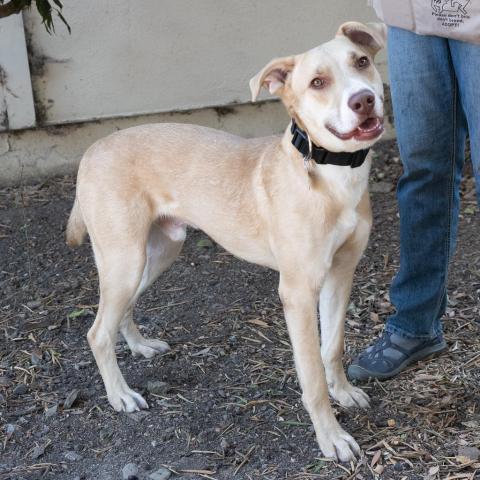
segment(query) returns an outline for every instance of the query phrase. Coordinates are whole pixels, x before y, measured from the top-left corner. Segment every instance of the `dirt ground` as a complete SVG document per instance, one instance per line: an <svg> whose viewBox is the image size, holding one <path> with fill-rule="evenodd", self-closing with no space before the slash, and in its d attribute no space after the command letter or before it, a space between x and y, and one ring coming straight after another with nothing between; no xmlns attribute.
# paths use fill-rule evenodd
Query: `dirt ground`
<svg viewBox="0 0 480 480"><path fill-rule="evenodd" d="M146 335L165 339L173 351L151 360L133 358L121 340L117 349L121 369L131 387L143 393L151 409L133 414L116 414L108 405L101 380L85 338L97 307L97 275L88 244L74 251L64 244L64 228L74 194L73 178L62 178L31 186L0 190L0 479L120 479L130 475L130 479L169 478L274 480L281 479L480 479L480 289L479 222L471 178L467 174L464 189L458 252L451 273L449 306L445 322L449 351L444 356L413 368L393 380L364 386L374 402L368 411L335 409L342 425L353 434L365 452L357 465L338 464L321 458L309 420L301 404L290 347L277 292L277 273L237 260L199 232L191 231L181 256L140 301L135 315ZM376 148L372 182L375 223L369 247L357 273L347 320L346 364L381 331L384 319L392 309L388 299L388 285L398 265L398 221L394 187L401 169L395 144L385 142Z"/></svg>

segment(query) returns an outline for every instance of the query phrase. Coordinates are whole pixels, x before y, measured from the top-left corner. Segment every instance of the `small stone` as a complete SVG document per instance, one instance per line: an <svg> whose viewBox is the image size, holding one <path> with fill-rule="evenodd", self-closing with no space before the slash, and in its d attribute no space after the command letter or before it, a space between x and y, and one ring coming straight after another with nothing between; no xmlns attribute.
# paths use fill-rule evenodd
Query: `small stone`
<svg viewBox="0 0 480 480"><path fill-rule="evenodd" d="M134 463L128 463L123 467L122 472L122 476L123 480L136 480L139 472L137 465Z"/></svg>
<svg viewBox="0 0 480 480"><path fill-rule="evenodd" d="M151 480L167 480L169 479L171 475L171 471L165 468L161 467L161 468L150 474L148 478Z"/></svg>
<svg viewBox="0 0 480 480"><path fill-rule="evenodd" d="M163 395L167 393L169 387L168 383L160 381L148 381L147 384L147 390L151 393L159 395Z"/></svg>
<svg viewBox="0 0 480 480"><path fill-rule="evenodd" d="M6 424L5 427L6 435L6 439L9 440L15 433L18 429L17 425L13 424Z"/></svg>
<svg viewBox="0 0 480 480"><path fill-rule="evenodd" d="M36 445L32 451L31 456L32 459L36 459L43 455L45 451L45 446L43 445Z"/></svg>
<svg viewBox="0 0 480 480"><path fill-rule="evenodd" d="M226 451L229 447L229 443L223 436L220 443L220 446L222 450L222 451Z"/></svg>
<svg viewBox="0 0 480 480"><path fill-rule="evenodd" d="M74 451L68 451L64 453L64 457L69 461L78 461L82 459L83 458L82 455L81 455Z"/></svg>
<svg viewBox="0 0 480 480"><path fill-rule="evenodd" d="M220 312L224 310L225 309L225 305L219 303L215 303L211 305L211 309L216 312Z"/></svg>
<svg viewBox="0 0 480 480"><path fill-rule="evenodd" d="M40 300L35 300L33 301L27 302L26 306L28 307L28 308L33 310L38 308L42 305Z"/></svg>
<svg viewBox="0 0 480 480"><path fill-rule="evenodd" d="M138 423L142 422L146 418L150 415L150 412L144 410L140 410L140 411L129 413L126 414L128 418L132 419L133 420Z"/></svg>
<svg viewBox="0 0 480 480"><path fill-rule="evenodd" d="M56 404L51 407L50 407L45 410L45 416L48 418L53 416L57 413L58 407L58 405Z"/></svg>
<svg viewBox="0 0 480 480"><path fill-rule="evenodd" d="M32 365L37 366L41 364L43 360L43 355L41 351L36 350L32 352L31 357L31 361Z"/></svg>
<svg viewBox="0 0 480 480"><path fill-rule="evenodd" d="M0 376L0 387L8 387L10 386L12 382L11 381L8 377L4 376Z"/></svg>
<svg viewBox="0 0 480 480"><path fill-rule="evenodd" d="M79 370L86 367L87 366L91 364L91 362L89 361L83 361L75 364L74 367L77 370Z"/></svg>
<svg viewBox="0 0 480 480"><path fill-rule="evenodd" d="M458 456L467 458L471 461L478 461L480 458L480 451L478 448L474 447L465 446L461 446L458 450Z"/></svg>
<svg viewBox="0 0 480 480"><path fill-rule="evenodd" d="M5 398L0 392L0 405L4 405L6 402Z"/></svg>
<svg viewBox="0 0 480 480"><path fill-rule="evenodd" d="M28 388L25 384L21 383L14 388L12 394L15 396L20 396L26 394L28 390Z"/></svg>
<svg viewBox="0 0 480 480"><path fill-rule="evenodd" d="M373 193L387 193L391 192L394 188L394 185L389 182L382 181L378 182L373 182L370 187L370 191Z"/></svg>

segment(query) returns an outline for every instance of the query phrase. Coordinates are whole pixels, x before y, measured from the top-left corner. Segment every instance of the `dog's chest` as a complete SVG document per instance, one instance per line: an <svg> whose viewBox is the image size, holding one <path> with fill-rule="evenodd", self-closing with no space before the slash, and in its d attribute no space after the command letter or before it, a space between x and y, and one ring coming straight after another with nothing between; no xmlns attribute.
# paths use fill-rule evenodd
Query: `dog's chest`
<svg viewBox="0 0 480 480"><path fill-rule="evenodd" d="M337 221L333 233L332 231L333 241L333 248L334 252L343 245L348 238L353 234L357 227L360 217L355 208L345 208L340 214Z"/></svg>
<svg viewBox="0 0 480 480"><path fill-rule="evenodd" d="M350 235L351 236L357 227L360 220L360 216L358 212L358 207L367 190L369 169L370 169L369 160L359 169L350 169L343 172L333 168L327 171L329 183L333 196L336 200L339 211L336 221L334 232L337 238L336 242L340 247Z"/></svg>
<svg viewBox="0 0 480 480"><path fill-rule="evenodd" d="M337 215L335 223L331 227L328 234L324 235L322 241L317 243L315 247L317 252L319 261L323 268L329 269L337 252L348 240L354 233L362 219L355 209L344 209Z"/></svg>

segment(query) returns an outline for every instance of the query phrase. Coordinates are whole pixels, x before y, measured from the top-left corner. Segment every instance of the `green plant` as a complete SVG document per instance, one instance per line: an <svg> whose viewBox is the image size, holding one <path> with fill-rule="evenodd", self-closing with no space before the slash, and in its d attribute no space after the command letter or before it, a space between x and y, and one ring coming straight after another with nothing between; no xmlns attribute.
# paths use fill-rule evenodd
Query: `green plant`
<svg viewBox="0 0 480 480"><path fill-rule="evenodd" d="M42 21L48 33L55 32L54 24L52 14L56 13L59 18L65 24L70 34L71 30L70 27L62 13L63 6L60 0L12 0L8 1L4 0L0 0L0 19L11 15L20 13L23 10L31 7L33 2L36 6L37 10L42 18Z"/></svg>

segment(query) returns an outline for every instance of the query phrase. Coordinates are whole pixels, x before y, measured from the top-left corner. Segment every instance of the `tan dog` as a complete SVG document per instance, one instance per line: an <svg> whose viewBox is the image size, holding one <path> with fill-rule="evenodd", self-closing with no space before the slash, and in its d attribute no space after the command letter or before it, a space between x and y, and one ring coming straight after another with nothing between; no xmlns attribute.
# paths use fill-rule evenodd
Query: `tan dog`
<svg viewBox="0 0 480 480"><path fill-rule="evenodd" d="M236 256L278 270L280 274L279 292L283 304L305 407L311 416L320 448L325 456L347 461L353 459L360 450L355 440L340 427L331 408L328 393L343 406L368 406L368 396L348 382L342 366L345 315L355 268L366 246L371 225L371 213L367 188L370 160L355 168L307 162L291 143L290 127L282 136L248 140L200 126L173 124L151 124L117 132L95 143L85 154L79 168L76 198L67 228L68 243L72 246L80 244L88 230L99 274L100 300L96 319L88 334L88 339L104 382L109 401L115 410L131 412L148 406L143 397L129 388L119 369L114 349L119 329L133 352L149 358L170 348L164 341L143 338L133 321L132 310L139 296L178 256L185 238L187 224L201 229ZM315 144L334 152L354 152L371 146L383 132L383 86L372 59L385 42L384 26L350 22L341 26L334 40L300 55L272 60L250 83L254 101L262 86L281 98L291 116ZM322 345L320 350L317 309L320 300Z"/></svg>

